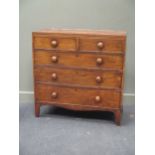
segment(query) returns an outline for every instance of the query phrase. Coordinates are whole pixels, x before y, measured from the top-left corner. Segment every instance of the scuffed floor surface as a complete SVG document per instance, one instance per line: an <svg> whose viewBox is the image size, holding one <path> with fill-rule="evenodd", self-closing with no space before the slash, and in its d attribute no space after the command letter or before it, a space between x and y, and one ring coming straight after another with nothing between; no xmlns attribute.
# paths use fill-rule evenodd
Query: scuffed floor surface
<svg viewBox="0 0 155 155"><path fill-rule="evenodd" d="M66 110L60 108L56 108L45 106L41 108L41 117L37 118L34 117L33 107L33 103L20 103L20 147L19 154L22 155L134 155L135 147L135 136L134 132L135 128L134 107L134 100L126 100L124 104L124 108L121 126L116 126L113 121L113 116L111 113L99 112L77 112Z"/></svg>

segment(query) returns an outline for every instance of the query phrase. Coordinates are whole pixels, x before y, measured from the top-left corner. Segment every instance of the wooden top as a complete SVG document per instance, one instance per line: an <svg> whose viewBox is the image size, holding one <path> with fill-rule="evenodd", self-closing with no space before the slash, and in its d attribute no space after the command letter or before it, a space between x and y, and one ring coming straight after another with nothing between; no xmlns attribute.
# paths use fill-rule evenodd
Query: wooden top
<svg viewBox="0 0 155 155"><path fill-rule="evenodd" d="M93 29L95 30L91 29L92 30L88 29L62 29L50 28L48 29L44 29L37 31L33 32L33 34L43 33L47 34L51 33L56 34L72 34L70 35L75 34L76 36L76 34L91 35L99 35L114 36L126 36L126 32L124 31L119 31L115 30L117 31L109 30L97 30Z"/></svg>

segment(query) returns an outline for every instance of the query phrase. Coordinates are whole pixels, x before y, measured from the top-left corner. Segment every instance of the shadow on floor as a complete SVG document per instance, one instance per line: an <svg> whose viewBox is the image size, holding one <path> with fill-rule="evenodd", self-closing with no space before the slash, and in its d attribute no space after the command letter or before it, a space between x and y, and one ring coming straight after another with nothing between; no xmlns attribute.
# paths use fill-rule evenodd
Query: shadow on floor
<svg viewBox="0 0 155 155"><path fill-rule="evenodd" d="M47 117L48 114L48 117L52 117L54 115L64 116L68 117L77 118L95 119L108 120L112 120L113 122L114 118L114 114L112 112L96 111L75 111L62 108L58 107L45 106L41 107L41 117Z"/></svg>

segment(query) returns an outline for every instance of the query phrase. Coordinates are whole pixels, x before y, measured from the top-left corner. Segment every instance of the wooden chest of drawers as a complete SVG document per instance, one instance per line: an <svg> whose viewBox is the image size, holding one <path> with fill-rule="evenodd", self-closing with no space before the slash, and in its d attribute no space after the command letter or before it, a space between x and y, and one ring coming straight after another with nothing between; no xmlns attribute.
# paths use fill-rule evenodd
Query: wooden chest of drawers
<svg viewBox="0 0 155 155"><path fill-rule="evenodd" d="M125 32L111 31L101 31L79 30L68 30L51 29L33 32L33 51L34 81L35 103L35 115L38 117L40 113L40 107L47 104L57 106L73 110L88 111L86 110L93 111L109 111L113 112L116 124L120 124L122 109L122 100L123 84L124 72L125 50L126 35Z"/></svg>

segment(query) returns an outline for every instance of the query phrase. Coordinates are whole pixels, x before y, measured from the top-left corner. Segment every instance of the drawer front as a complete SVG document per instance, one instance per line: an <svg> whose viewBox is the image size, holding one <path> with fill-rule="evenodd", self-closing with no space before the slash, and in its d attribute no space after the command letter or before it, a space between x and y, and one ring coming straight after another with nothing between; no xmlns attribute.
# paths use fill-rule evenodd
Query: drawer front
<svg viewBox="0 0 155 155"><path fill-rule="evenodd" d="M123 65L123 56L121 55L109 55L91 54L76 54L70 53L64 54L66 53L53 52L41 51L37 51L35 52L34 53L34 63L38 65L43 65L48 64L66 66L78 67L87 68L91 67L98 68L107 68L118 69L122 69Z"/></svg>
<svg viewBox="0 0 155 155"><path fill-rule="evenodd" d="M93 39L93 38L91 39L87 38L85 39L80 39L80 50L83 51L99 51L114 52L124 52L125 47L123 46L125 46L125 42L122 40L112 39L114 40L110 39L101 39L103 38L97 39Z"/></svg>
<svg viewBox="0 0 155 155"><path fill-rule="evenodd" d="M76 39L74 38L63 38L59 37L61 38L57 37L38 37L40 36L34 38L34 48L37 49L43 49L58 50L69 50L73 51L71 50L75 51L76 49Z"/></svg>
<svg viewBox="0 0 155 155"><path fill-rule="evenodd" d="M52 82L61 84L67 84L87 86L96 86L112 88L121 88L121 73L120 73L116 71L85 71L81 70L65 69L59 69L47 67L35 67L34 72L35 70L35 80L37 81Z"/></svg>
<svg viewBox="0 0 155 155"><path fill-rule="evenodd" d="M36 98L37 102L47 103L51 103L70 104L87 105L107 107L118 108L119 106L120 96L120 92L113 91L107 90L100 90L88 89L72 88L60 87L48 85L38 84L36 84L35 92L36 94Z"/></svg>

